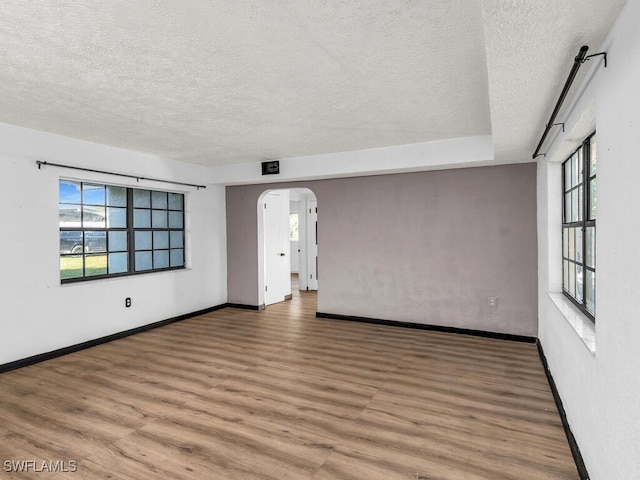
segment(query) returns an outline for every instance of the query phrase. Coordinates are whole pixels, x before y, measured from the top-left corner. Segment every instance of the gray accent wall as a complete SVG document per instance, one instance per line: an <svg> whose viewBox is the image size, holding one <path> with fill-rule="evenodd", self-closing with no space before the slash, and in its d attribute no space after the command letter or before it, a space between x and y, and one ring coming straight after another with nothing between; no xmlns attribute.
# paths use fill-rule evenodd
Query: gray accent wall
<svg viewBox="0 0 640 480"><path fill-rule="evenodd" d="M531 336L537 336L537 243L536 220L536 164L522 164L364 177L226 187L228 274L228 302L252 305L258 305L257 224L257 200L261 193L271 188L308 187L318 198L319 287L318 312L329 313ZM496 306L489 306L489 297L496 297Z"/></svg>

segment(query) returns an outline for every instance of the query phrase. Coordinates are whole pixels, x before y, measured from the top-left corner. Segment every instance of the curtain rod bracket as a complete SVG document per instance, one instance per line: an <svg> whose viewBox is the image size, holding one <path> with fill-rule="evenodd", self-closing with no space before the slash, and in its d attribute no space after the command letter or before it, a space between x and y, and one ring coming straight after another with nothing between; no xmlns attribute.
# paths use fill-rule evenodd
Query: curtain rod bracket
<svg viewBox="0 0 640 480"><path fill-rule="evenodd" d="M563 122L557 122L559 123L555 123L548 125L545 126L548 128L550 128L554 126L561 125L562 127L562 131L564 134L565 130L565 123Z"/></svg>
<svg viewBox="0 0 640 480"><path fill-rule="evenodd" d="M582 63L584 63L589 60L593 57L599 56L603 56L604 58L604 68L607 68L607 52L598 52L600 53L593 54L585 57L581 62Z"/></svg>

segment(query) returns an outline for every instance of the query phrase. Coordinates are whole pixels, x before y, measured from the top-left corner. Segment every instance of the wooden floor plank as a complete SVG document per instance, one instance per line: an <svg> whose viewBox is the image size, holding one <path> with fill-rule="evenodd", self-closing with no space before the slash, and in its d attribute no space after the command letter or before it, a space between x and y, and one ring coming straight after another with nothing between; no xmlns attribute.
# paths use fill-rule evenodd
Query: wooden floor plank
<svg viewBox="0 0 640 480"><path fill-rule="evenodd" d="M266 479L495 480L505 479L576 480L578 476L535 345L472 336L316 318L316 293L295 291L293 300L273 305L262 311L227 308L0 375L0 460L59 460L79 462L73 478L262 480ZM66 473L0 472L0 478L71 478Z"/></svg>

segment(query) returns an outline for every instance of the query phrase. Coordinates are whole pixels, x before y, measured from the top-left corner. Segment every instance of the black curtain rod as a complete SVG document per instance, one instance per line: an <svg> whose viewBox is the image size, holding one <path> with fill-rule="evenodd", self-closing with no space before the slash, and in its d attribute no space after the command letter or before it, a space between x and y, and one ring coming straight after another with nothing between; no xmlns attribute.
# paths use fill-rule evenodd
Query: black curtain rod
<svg viewBox="0 0 640 480"><path fill-rule="evenodd" d="M581 65L593 57L600 56L604 56L604 67L607 68L607 56L606 52L602 52L586 56L589 47L585 45L580 48L577 56L574 59L574 63L558 100L535 151L533 155L533 159L539 156L546 156L546 154L540 154L539 152L551 128L557 125L562 125L563 131L564 133L564 123L555 123L556 118Z"/></svg>
<svg viewBox="0 0 640 480"><path fill-rule="evenodd" d="M571 86L580 67L585 60L586 54L588 50L588 46L584 45L580 49L577 56L574 58L574 62L568 77L558 100L547 124L543 134L533 155L533 159L543 154L538 154L550 130L554 125L555 119L564 101Z"/></svg>
<svg viewBox="0 0 640 480"><path fill-rule="evenodd" d="M146 177L99 170L62 164L52 163L44 161L36 161L39 170L43 166L50 166L69 169L116 176L135 179L138 181L143 180L172 184L193 187L198 189L207 187L204 185L200 185L180 182Z"/></svg>

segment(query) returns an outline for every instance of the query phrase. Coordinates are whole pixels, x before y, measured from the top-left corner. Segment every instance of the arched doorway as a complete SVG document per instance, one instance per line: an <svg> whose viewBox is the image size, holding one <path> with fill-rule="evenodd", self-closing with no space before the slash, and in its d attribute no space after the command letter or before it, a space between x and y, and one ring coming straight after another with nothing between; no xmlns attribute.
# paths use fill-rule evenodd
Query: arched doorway
<svg viewBox="0 0 640 480"><path fill-rule="evenodd" d="M258 234L258 275L259 301L261 305L268 305L290 299L292 295L292 277L300 290L318 290L317 239L317 198L309 188L268 189L260 195L257 202ZM293 237L294 215L297 219L297 240Z"/></svg>

